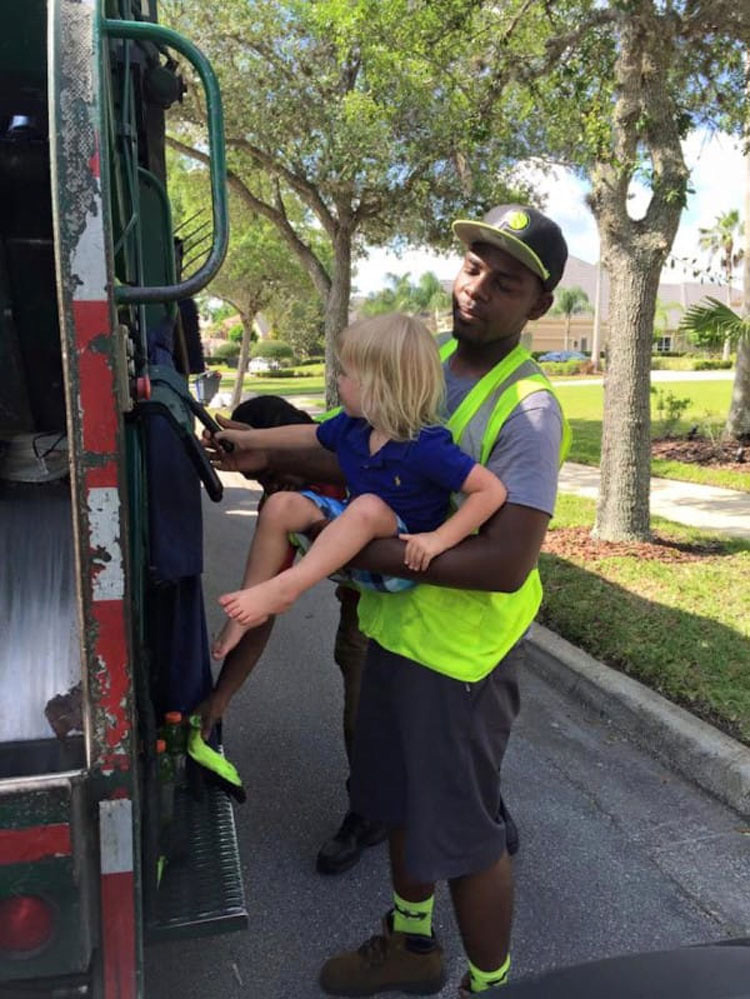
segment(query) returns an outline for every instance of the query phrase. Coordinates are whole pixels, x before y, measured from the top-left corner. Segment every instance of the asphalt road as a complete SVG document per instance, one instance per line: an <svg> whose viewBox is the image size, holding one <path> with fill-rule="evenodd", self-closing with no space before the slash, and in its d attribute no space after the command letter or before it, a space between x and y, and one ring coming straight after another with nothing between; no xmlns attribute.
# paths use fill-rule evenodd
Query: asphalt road
<svg viewBox="0 0 750 999"><path fill-rule="evenodd" d="M517 898L513 942L513 977L589 959L750 934L750 831L739 816L655 762L600 717L592 715L544 683L529 669L523 681L523 709L514 730L504 770L505 796L521 831L521 849L515 860ZM319 843L336 828L345 808L345 759L340 731L341 684L330 654L337 613L332 584L325 583L308 594L278 624L265 658L232 705L225 726L226 749L243 774L250 797L236 812L250 922L248 932L155 946L146 953L146 999L314 999L322 995L315 981L320 964L333 952L359 943L374 930L390 902L385 847L369 849L358 866L337 878L320 877L313 868ZM222 507L206 505L207 568L206 593L209 608L214 608L217 594L237 584L254 519L254 491L228 487ZM446 892L441 885L436 903L435 925L446 952L449 981L440 996L452 997L465 965ZM211 627L220 619L212 610Z"/></svg>

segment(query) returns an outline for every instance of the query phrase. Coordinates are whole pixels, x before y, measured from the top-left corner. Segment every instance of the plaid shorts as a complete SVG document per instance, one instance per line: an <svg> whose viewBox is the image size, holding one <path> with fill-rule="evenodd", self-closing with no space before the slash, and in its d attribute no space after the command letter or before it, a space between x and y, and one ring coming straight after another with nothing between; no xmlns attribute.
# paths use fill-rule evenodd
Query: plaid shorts
<svg viewBox="0 0 750 999"><path fill-rule="evenodd" d="M348 583L362 589L368 589L383 592L400 592L416 585L413 580L384 575L360 569L343 569L331 575L331 579L338 583ZM341 515L347 507L347 501L325 496L311 490L301 490L300 494L313 501L327 519L332 520ZM308 551L313 542L305 534L293 533L290 537L291 543L304 554ZM409 530L401 518L397 516L398 533L405 533Z"/></svg>

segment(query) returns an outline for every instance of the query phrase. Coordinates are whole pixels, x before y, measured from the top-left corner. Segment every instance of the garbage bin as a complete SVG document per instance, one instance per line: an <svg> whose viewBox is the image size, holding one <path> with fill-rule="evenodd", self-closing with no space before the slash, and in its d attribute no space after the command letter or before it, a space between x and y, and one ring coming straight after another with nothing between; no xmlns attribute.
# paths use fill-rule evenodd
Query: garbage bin
<svg viewBox="0 0 750 999"><path fill-rule="evenodd" d="M196 399L204 406L210 405L212 400L219 390L221 379L221 373L217 371L211 371L200 375L195 379L194 386Z"/></svg>

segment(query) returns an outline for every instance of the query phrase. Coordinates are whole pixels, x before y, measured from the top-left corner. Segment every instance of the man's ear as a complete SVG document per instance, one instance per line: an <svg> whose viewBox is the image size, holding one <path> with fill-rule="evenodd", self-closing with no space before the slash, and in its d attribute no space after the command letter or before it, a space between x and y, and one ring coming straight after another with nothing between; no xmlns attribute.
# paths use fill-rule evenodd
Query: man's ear
<svg viewBox="0 0 750 999"><path fill-rule="evenodd" d="M550 292L542 291L536 301L529 313L527 319L532 320L539 319L549 310L553 303L554 299L554 295Z"/></svg>

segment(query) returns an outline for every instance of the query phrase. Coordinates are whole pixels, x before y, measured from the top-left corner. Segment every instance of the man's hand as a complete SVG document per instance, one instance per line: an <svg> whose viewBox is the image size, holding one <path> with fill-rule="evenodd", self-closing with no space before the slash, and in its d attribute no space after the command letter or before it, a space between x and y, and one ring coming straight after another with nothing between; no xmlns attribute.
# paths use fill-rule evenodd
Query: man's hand
<svg viewBox="0 0 750 999"><path fill-rule="evenodd" d="M223 429L221 436L234 442L236 446L231 453L227 453L220 445L218 436L204 429L201 442L208 455L211 464L216 468L222 471L232 471L251 475L260 474L268 468L268 458L266 452L262 450L243 450L242 435L248 433L249 429L247 425L240 422L231 420L217 414L216 420Z"/></svg>
<svg viewBox="0 0 750 999"><path fill-rule="evenodd" d="M228 699L221 696L215 689L210 696L198 705L194 713L199 715L201 719L201 734L204 740L208 739L215 724L221 720L226 710L228 703Z"/></svg>
<svg viewBox="0 0 750 999"><path fill-rule="evenodd" d="M422 571L426 570L433 558L442 553L448 547L436 531L417 534L398 534L399 539L406 542L406 547L404 553L404 563L411 571Z"/></svg>

